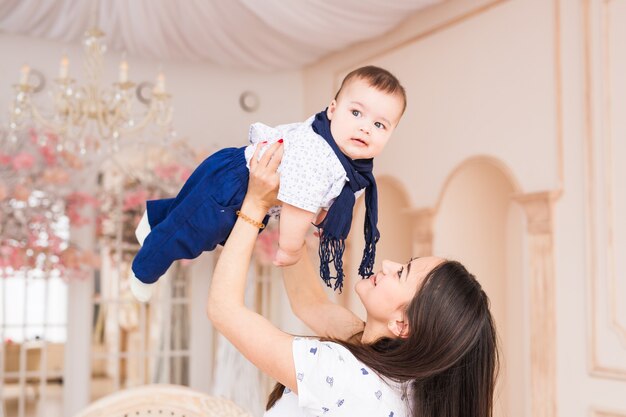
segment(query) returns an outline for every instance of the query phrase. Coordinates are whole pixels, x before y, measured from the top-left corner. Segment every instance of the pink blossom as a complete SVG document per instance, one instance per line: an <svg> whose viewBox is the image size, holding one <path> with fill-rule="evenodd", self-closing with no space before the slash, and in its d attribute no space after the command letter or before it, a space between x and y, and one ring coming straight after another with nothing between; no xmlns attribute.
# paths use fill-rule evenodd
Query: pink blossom
<svg viewBox="0 0 626 417"><path fill-rule="evenodd" d="M31 128L29 130L29 134L31 142L31 143L36 144L37 144L39 136L36 130L37 129Z"/></svg>
<svg viewBox="0 0 626 417"><path fill-rule="evenodd" d="M168 165L157 166L154 171L156 176L160 178L165 180L172 179L176 174L179 170L179 169L178 165L174 164L166 164Z"/></svg>
<svg viewBox="0 0 626 417"><path fill-rule="evenodd" d="M21 152L14 157L12 163L14 170L18 171L30 169L35 163L35 158L30 154L25 152Z"/></svg>
<svg viewBox="0 0 626 417"><path fill-rule="evenodd" d="M15 270L22 268L25 264L25 253L23 249L8 245L4 245L0 247L0 268L5 268L9 267Z"/></svg>
<svg viewBox="0 0 626 417"><path fill-rule="evenodd" d="M0 247L0 254L3 258L11 256L12 253L14 249L13 247L6 245L4 245Z"/></svg>
<svg viewBox="0 0 626 417"><path fill-rule="evenodd" d="M39 150L44 159L44 160L48 166L50 166L55 165L57 161L57 157L53 148L50 144L39 146Z"/></svg>
<svg viewBox="0 0 626 417"><path fill-rule="evenodd" d="M48 144L52 146L56 145L59 141L58 135L55 134L50 132L48 132L44 134L46 135Z"/></svg>
<svg viewBox="0 0 626 417"><path fill-rule="evenodd" d="M186 167L182 167L180 168L179 179L182 182L188 181L186 180L191 176L192 172L192 170Z"/></svg>
<svg viewBox="0 0 626 417"><path fill-rule="evenodd" d="M97 198L90 194L83 192L75 191L77 192L70 193L66 198L67 204L73 206L78 207L82 207L86 205L90 205L93 207L99 206L99 202Z"/></svg>
<svg viewBox="0 0 626 417"><path fill-rule="evenodd" d="M0 183L0 201L4 200L8 195L8 191L6 186L1 180Z"/></svg>
<svg viewBox="0 0 626 417"><path fill-rule="evenodd" d="M68 172L60 168L54 167L45 169L42 175L42 179L45 183L59 185L65 184L70 180Z"/></svg>
<svg viewBox="0 0 626 417"><path fill-rule="evenodd" d="M60 155L64 160L67 164L70 167L74 169L82 169L84 164L83 163L78 156L69 152L65 151L63 151Z"/></svg>
<svg viewBox="0 0 626 417"><path fill-rule="evenodd" d="M77 227L83 226L89 223L89 220L85 217L80 214L78 210L74 207L68 207L66 211L66 213L72 226Z"/></svg>
<svg viewBox="0 0 626 417"><path fill-rule="evenodd" d="M124 198L123 211L127 211L139 206L143 205L148 198L148 192L144 189L139 189L132 192L127 193Z"/></svg>
<svg viewBox="0 0 626 417"><path fill-rule="evenodd" d="M81 259L82 264L89 267L95 268L99 268L101 263L101 258L97 254L92 251L87 250L82 252Z"/></svg>
<svg viewBox="0 0 626 417"><path fill-rule="evenodd" d="M19 185L16 185L13 191L13 197L17 200L22 201L26 201L29 197L31 193L31 190L25 186L21 184L17 184Z"/></svg>
<svg viewBox="0 0 626 417"><path fill-rule="evenodd" d="M61 245L63 242L63 240L57 236L53 234L51 234L50 236L49 234L48 242L52 251L55 253L59 253L61 249Z"/></svg>
<svg viewBox="0 0 626 417"><path fill-rule="evenodd" d="M0 152L0 165L8 165L11 163L12 157L9 155Z"/></svg>
<svg viewBox="0 0 626 417"><path fill-rule="evenodd" d="M72 247L70 247L65 250L61 252L59 256L60 264L66 267L66 268L77 269L80 267L80 262L79 253L77 249Z"/></svg>
<svg viewBox="0 0 626 417"><path fill-rule="evenodd" d="M66 198L66 213L72 226L77 227L83 226L89 223L88 218L82 216L79 210L86 205L90 205L93 207L98 207L98 201L95 197L83 192L75 192L70 194Z"/></svg>
<svg viewBox="0 0 626 417"><path fill-rule="evenodd" d="M27 238L26 247L29 248L34 249L39 247L38 243L37 243L39 238L38 235L37 231L34 230L30 230L27 236Z"/></svg>

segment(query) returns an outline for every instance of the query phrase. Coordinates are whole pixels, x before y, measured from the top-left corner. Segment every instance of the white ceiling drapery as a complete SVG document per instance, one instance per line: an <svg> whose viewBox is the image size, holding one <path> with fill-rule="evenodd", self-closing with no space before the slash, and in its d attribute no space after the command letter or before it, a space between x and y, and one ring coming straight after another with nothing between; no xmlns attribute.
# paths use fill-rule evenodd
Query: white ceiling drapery
<svg viewBox="0 0 626 417"><path fill-rule="evenodd" d="M293 69L307 65L334 51L340 50L354 43L376 37L392 29L412 13L445 0L187 0L183 1L161 0L103 0L97 4L98 25L107 35L107 42L111 48L134 56L164 60L208 61L222 66L262 70ZM84 32L94 22L94 2L82 0L0 0L0 32L10 33L75 43L81 40Z"/></svg>

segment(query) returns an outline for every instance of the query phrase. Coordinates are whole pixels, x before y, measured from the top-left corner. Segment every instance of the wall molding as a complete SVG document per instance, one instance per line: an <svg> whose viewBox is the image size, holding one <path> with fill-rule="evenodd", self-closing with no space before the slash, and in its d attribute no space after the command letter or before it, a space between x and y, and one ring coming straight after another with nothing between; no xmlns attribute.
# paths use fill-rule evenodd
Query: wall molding
<svg viewBox="0 0 626 417"><path fill-rule="evenodd" d="M622 412L610 411L598 409L592 409L591 414L592 417L626 417L626 412Z"/></svg>
<svg viewBox="0 0 626 417"><path fill-rule="evenodd" d="M556 336L556 280L554 268L554 217L553 212L554 204L560 195L560 192L548 191L533 193L513 195L513 201L518 202L526 214L527 224L528 257L530 292L530 343L531 349L530 370L531 416L536 417L557 417L557 384L556 365L557 361Z"/></svg>
<svg viewBox="0 0 626 417"><path fill-rule="evenodd" d="M612 173L613 167L612 102L611 45L613 41L610 29L611 5L616 3L611 0L585 0L583 12L584 22L585 81L586 103L586 126L584 151L585 157L586 227L588 238L586 253L588 267L586 272L589 297L588 331L587 336L589 375L612 379L626 380L626 367L603 364L598 351L600 326L605 325L616 336L621 347L626 351L626 326L620 322L617 310L618 303L617 278L615 268L614 238L615 234L614 215L614 191ZM599 309L604 307L601 301L602 284L606 285L606 301L608 308L607 322L601 323Z"/></svg>

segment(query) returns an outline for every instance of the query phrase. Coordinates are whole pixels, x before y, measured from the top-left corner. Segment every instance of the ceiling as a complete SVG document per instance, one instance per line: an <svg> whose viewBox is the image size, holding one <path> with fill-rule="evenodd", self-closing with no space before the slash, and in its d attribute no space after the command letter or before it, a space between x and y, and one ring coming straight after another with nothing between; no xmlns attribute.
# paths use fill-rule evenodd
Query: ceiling
<svg viewBox="0 0 626 417"><path fill-rule="evenodd" d="M312 63L329 53L343 49L352 44L379 36L395 27L410 15L445 0L105 0L99 1L73 0L0 0L0 32L75 43L79 43L85 31L95 22L107 35L109 47L132 56L169 61L210 62L225 67L265 70L297 69Z"/></svg>

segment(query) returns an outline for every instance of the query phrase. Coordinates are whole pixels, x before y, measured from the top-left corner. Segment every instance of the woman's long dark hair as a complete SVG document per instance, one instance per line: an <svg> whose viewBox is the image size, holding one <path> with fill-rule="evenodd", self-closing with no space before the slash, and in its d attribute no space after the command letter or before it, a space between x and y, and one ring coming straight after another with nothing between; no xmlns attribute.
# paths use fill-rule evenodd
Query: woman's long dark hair
<svg viewBox="0 0 626 417"><path fill-rule="evenodd" d="M476 279L457 261L444 261L432 270L425 278L415 296L406 308L406 315L409 325L408 338L382 338L370 344L362 344L357 336L350 341L332 340L350 350L355 357L380 375L397 382L408 383L407 395L410 399L411 415L415 417L492 417L494 389L498 370L498 357L495 327L489 308L489 299ZM267 409L271 408L282 395L284 386L278 383L268 400Z"/></svg>

